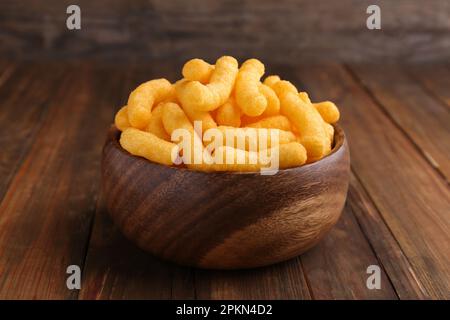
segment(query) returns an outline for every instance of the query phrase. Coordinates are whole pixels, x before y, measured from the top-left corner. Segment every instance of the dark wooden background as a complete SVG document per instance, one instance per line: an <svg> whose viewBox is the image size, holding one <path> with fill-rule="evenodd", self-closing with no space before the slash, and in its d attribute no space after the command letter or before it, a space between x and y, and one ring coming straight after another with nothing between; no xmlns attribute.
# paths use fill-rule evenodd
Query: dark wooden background
<svg viewBox="0 0 450 320"><path fill-rule="evenodd" d="M40 59L93 58L130 61L168 58L182 61L192 57L202 57L212 60L226 53L241 58L258 57L268 62L334 60L351 62L360 61L445 61L450 59L450 0L338 0L220 0L216 1L194 0L136 0L132 1L120 0L43 0L29 1L1 0L0 5L0 55L12 58ZM70 31L66 29L66 9L69 4L79 4L82 14L82 31ZM366 28L367 8L371 3L381 6L382 30L370 30Z"/></svg>

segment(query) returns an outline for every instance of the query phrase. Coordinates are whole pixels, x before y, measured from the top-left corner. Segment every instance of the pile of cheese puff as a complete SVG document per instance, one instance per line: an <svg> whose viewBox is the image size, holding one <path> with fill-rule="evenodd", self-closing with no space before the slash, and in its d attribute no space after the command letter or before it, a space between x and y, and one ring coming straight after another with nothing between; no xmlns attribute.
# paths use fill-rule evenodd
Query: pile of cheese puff
<svg viewBox="0 0 450 320"><path fill-rule="evenodd" d="M311 102L306 92L299 92L291 82L281 79L276 75L270 75L261 82L266 67L257 59L249 59L240 66L235 58L228 56L222 56L212 65L200 59L193 59L184 64L182 71L183 78L172 85L167 79L156 79L141 84L130 94L127 105L120 109L115 116L115 125L121 132L120 143L123 148L132 154L146 158L154 162L171 166L176 165L202 171L257 171L264 165L260 163L258 154L263 152L270 153L276 151L280 168L294 167L319 160L331 152L335 128L331 125L339 120L339 111L335 104L328 101L316 103ZM210 128L227 134L231 132L237 137L250 138L249 131L265 130L271 133L276 133L277 143L271 142L269 138L265 145L256 143L256 150L249 149L250 141L239 145L216 146L212 148L206 145L207 140L211 141L211 135L206 135ZM182 150L175 141L173 133L178 129L183 129L191 133L192 145L193 150ZM220 149L221 157L234 153L231 157L240 157L246 159L246 163L225 161L221 163L207 158L215 155ZM193 161L176 161L174 155L186 158L187 152ZM192 159L197 154L201 154L201 159ZM195 124L201 124L201 131Z"/></svg>

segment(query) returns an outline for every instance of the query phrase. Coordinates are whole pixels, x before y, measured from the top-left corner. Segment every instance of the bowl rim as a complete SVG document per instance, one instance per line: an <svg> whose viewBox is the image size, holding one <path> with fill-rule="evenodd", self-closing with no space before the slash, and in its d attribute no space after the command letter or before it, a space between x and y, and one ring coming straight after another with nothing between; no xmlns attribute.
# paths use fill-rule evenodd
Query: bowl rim
<svg viewBox="0 0 450 320"><path fill-rule="evenodd" d="M148 164L155 166L158 166L167 170L180 171L187 171L193 174L210 175L221 175L225 176L236 175L256 175L261 176L261 171L250 171L246 172L228 171L217 171L209 172L197 170L193 170L183 167L168 166L154 162L143 157L133 155L126 150L120 145L119 140L121 132L113 123L108 132L107 138L105 143L105 147L110 143L123 154L136 160L143 161ZM305 170L319 166L324 162L328 160L335 155L338 151L342 150L346 142L346 137L343 129L338 123L332 124L334 128L334 135L333 148L329 154L317 161L290 168L278 169L275 175L281 172L285 172Z"/></svg>

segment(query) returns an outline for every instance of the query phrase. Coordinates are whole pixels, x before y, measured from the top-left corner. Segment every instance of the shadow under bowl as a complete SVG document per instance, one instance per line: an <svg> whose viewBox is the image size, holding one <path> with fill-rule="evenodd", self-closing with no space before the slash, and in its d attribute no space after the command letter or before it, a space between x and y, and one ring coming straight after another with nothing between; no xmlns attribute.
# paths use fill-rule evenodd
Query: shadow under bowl
<svg viewBox="0 0 450 320"><path fill-rule="evenodd" d="M215 269L234 269L264 266L289 259L302 253L316 244L338 220L345 202L349 182L350 160L348 148L344 133L340 126L335 125L335 143L331 153L319 161L294 168L280 170L274 175L262 175L258 172L254 173L221 172L209 173L161 165L130 154L119 145L120 132L113 126L110 130L103 150L102 165L102 183L104 197L108 211L113 220L126 237L143 249L158 257L184 265Z"/></svg>

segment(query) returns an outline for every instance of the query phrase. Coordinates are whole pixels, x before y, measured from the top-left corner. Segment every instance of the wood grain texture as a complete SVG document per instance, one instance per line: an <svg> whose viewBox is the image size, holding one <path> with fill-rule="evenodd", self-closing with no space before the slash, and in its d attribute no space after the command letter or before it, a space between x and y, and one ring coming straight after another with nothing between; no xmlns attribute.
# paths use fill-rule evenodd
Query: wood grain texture
<svg viewBox="0 0 450 320"><path fill-rule="evenodd" d="M379 261L381 266L389 276L389 280L392 284L397 294L400 299L427 299L430 297L415 273L411 264L399 245L395 237L386 225L382 217L361 184L353 174L351 176L348 197L348 203L349 209L356 218L360 226L368 240Z"/></svg>
<svg viewBox="0 0 450 320"><path fill-rule="evenodd" d="M442 103L450 109L450 65L428 64L414 64L405 66L404 70L412 76L416 82L423 86L424 90L431 96Z"/></svg>
<svg viewBox="0 0 450 320"><path fill-rule="evenodd" d="M312 66L296 68L294 81L298 81L312 96L314 100L329 99L335 101L341 110L342 116L341 122L347 134L351 146L352 166L380 212L385 222L396 238L413 268L414 273L431 298L448 298L450 290L449 267L450 222L448 216L450 209L450 190L442 178L436 173L408 139L390 120L386 115L366 94L359 84L343 69L336 65L327 66Z"/></svg>
<svg viewBox="0 0 450 320"><path fill-rule="evenodd" d="M396 65L386 65L381 73L378 66L351 65L350 70L365 87L367 91L380 106L411 139L415 143L432 165L436 167L446 178L449 183L450 181L450 113L446 106L426 93L418 83L408 76L404 69ZM450 85L446 88L450 92ZM441 82L445 84L445 78Z"/></svg>
<svg viewBox="0 0 450 320"><path fill-rule="evenodd" d="M52 95L52 91L56 89L62 75L61 68L55 65L36 65L22 64L17 68L12 64L4 61L2 64L4 68L0 76L0 127L2 128L0 140L0 200L2 199L13 177L28 151L37 131L40 127L46 114L48 101ZM40 75L45 70L50 71L50 75L41 81L36 81Z"/></svg>
<svg viewBox="0 0 450 320"><path fill-rule="evenodd" d="M96 219L89 245L89 249L79 299L191 299L195 297L193 278L188 268L183 268L160 260L139 249L119 232L107 214L104 202L100 200L96 214Z"/></svg>
<svg viewBox="0 0 450 320"><path fill-rule="evenodd" d="M57 90L49 91L52 96L45 119L37 132L35 140L23 163L15 175L0 206L0 298L27 298L68 299L77 297L77 291L69 291L66 286L66 269L70 264L83 265L99 183L99 158L103 137L103 132L110 122L113 108L117 103L114 93L120 86L121 76L112 72L104 74L101 69L76 65L66 70ZM26 106L36 112L39 106L31 103Z"/></svg>
<svg viewBox="0 0 450 320"><path fill-rule="evenodd" d="M396 293L392 286L388 277L382 268L380 276L382 285L381 290L369 290L366 285L367 277L368 279L367 268L371 265L380 265L376 255L366 239L357 222L350 207L349 201L347 201L340 220L325 238L314 248L301 256L303 267L314 299L397 299Z"/></svg>
<svg viewBox="0 0 450 320"><path fill-rule="evenodd" d="M70 32L65 26L66 8L72 1L43 0L35 1L31 4L8 0L3 0L0 5L0 41L4 44L0 50L0 54L22 58L64 58L95 57L103 59L142 60L168 58L175 60L185 60L192 57L201 57L213 60L225 53L238 57L258 57L266 61L302 61L333 60L370 62L375 60L416 61L448 61L450 44L449 2L445 0L428 0L425 6L418 0L376 1L382 10L382 30L368 30L366 26L367 7L374 2L370 0L342 0L338 2L327 0L243 1L233 0L208 1L202 0L188 1L140 0L129 2L124 0L96 1L80 0L76 2L82 8L82 30Z"/></svg>
<svg viewBox="0 0 450 320"><path fill-rule="evenodd" d="M300 257L296 257L287 261L270 266L262 268L243 270L231 270L225 271L196 269L195 276L196 295L198 299L257 299L261 300L274 299L294 299L309 300L311 297L301 264Z"/></svg>
<svg viewBox="0 0 450 320"><path fill-rule="evenodd" d="M205 268L222 269L248 268L267 265L294 257L316 244L338 219L344 203L348 186L349 158L343 132L336 126L335 146L331 154L317 162L296 168L281 170L270 176L257 173L240 174L232 173L208 173L162 166L131 155L119 146L118 140L121 133L113 127L110 131L103 153L102 168L104 193L108 211L123 233L142 248L159 257L185 265L198 266Z"/></svg>

